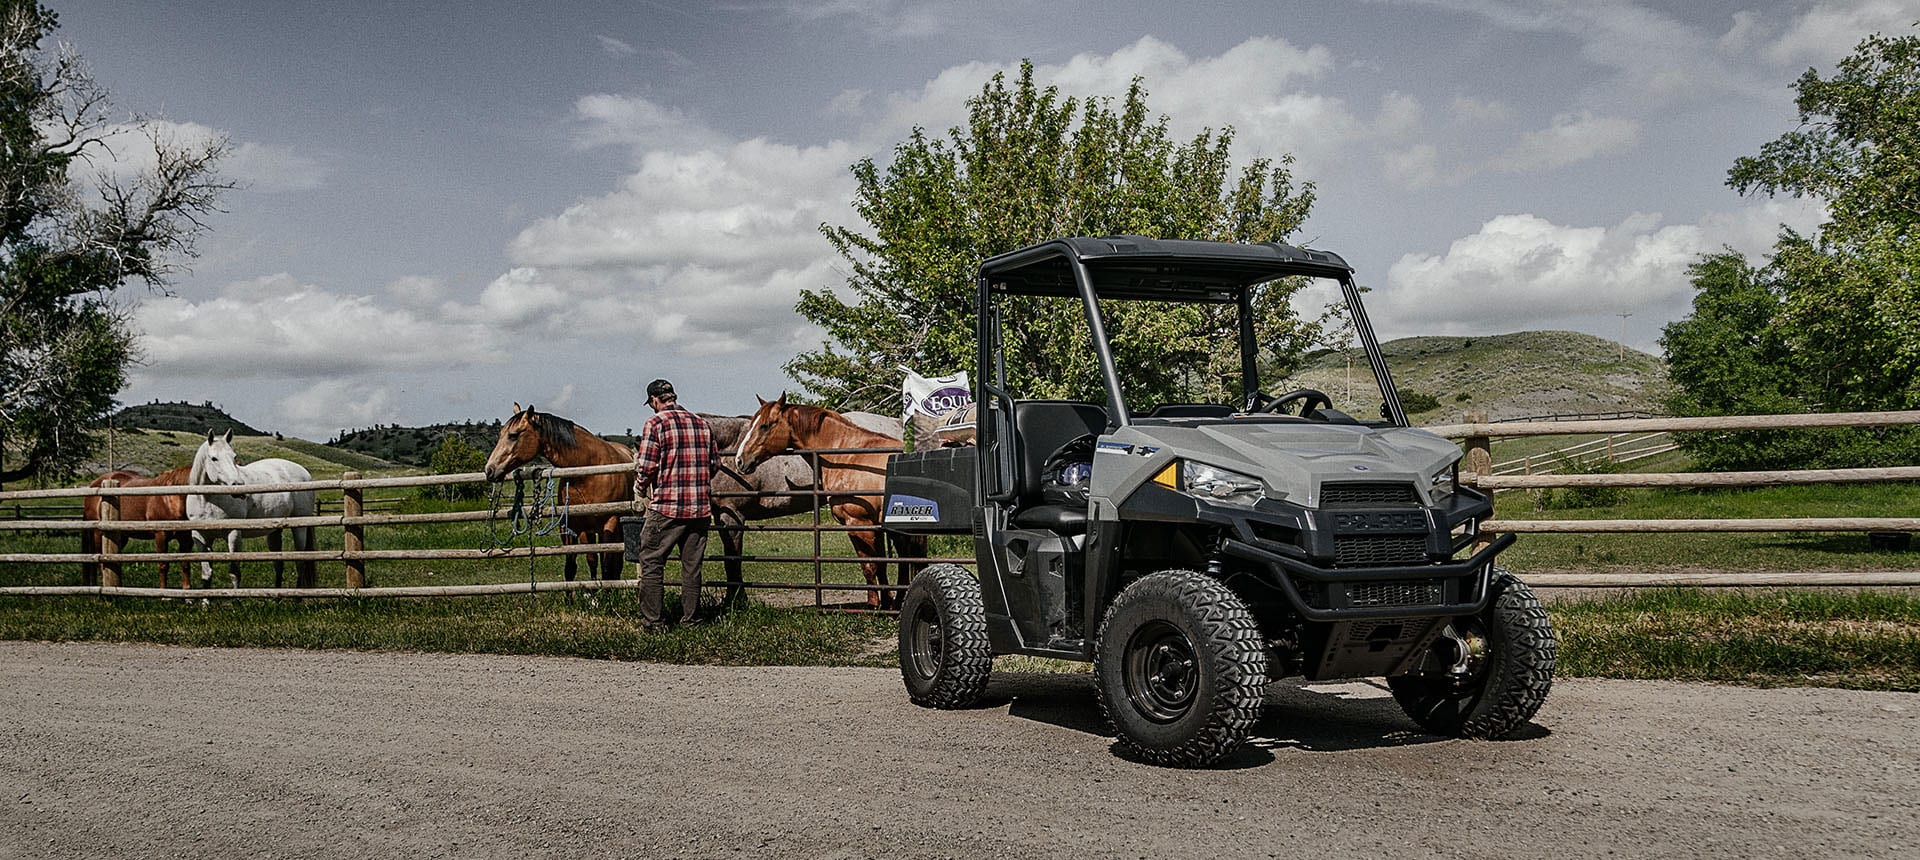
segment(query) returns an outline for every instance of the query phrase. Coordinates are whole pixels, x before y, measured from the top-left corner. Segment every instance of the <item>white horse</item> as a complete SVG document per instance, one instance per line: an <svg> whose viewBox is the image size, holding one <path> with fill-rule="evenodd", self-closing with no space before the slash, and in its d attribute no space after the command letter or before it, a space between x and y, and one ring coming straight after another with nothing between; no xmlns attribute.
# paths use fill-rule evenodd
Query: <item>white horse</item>
<svg viewBox="0 0 1920 860"><path fill-rule="evenodd" d="M218 438L210 430L197 451L187 480L190 486L269 484L306 482L313 480L307 469L289 460L270 458L243 465L237 462L229 431ZM186 509L189 520L251 519L313 516L316 510L316 496L312 490L247 494L187 494ZM227 529L227 552L238 552L241 537L266 535L270 551L281 551L281 534L279 529ZM308 560L296 561L297 587L315 586L315 562ZM292 527L295 551L310 551L313 547L313 526ZM201 529L191 532L197 551L205 551L210 542ZM283 586L284 563L277 559L273 562L276 588ZM229 562L233 588L240 585L239 562ZM212 564L202 561L202 588L210 584Z"/></svg>

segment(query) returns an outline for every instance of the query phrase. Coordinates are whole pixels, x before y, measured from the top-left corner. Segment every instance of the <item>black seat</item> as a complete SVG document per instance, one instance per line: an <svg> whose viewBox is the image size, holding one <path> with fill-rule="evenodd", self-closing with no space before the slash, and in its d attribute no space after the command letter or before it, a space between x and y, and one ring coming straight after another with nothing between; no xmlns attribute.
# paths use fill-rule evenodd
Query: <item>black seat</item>
<svg viewBox="0 0 1920 860"><path fill-rule="evenodd" d="M1013 523L1024 528L1047 529L1065 534L1085 532L1086 506L1046 504L1042 497L1043 467L1054 451L1071 441L1087 434L1099 435L1107 430L1108 420L1105 409L1097 405L1079 401L1032 400L1016 402L1014 408L1015 457L1019 470L1015 486L1017 511L1012 518Z"/></svg>

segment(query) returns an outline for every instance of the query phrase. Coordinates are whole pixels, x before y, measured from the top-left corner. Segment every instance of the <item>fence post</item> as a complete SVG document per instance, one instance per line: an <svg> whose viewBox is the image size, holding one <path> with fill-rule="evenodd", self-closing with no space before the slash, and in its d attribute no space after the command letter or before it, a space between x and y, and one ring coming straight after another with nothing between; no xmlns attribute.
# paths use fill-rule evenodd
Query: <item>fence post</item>
<svg viewBox="0 0 1920 860"><path fill-rule="evenodd" d="M120 552L123 542L121 533L104 527L105 523L119 520L120 496L107 494L100 497L99 518L104 525L100 530L100 549L103 554L116 554ZM104 587L120 587L120 562L103 558L100 565L100 585ZM101 482L101 489L119 488L119 481L110 479Z"/></svg>
<svg viewBox="0 0 1920 860"><path fill-rule="evenodd" d="M1490 450L1490 438L1483 435L1467 436L1464 441L1465 454L1463 464L1463 471L1475 477L1491 475L1493 462ZM1465 414L1466 424L1483 424L1487 422L1487 414L1481 410ZM1530 457L1528 463L1530 473Z"/></svg>
<svg viewBox="0 0 1920 860"><path fill-rule="evenodd" d="M364 588L366 584L366 568L364 559L354 557L364 549L364 525L351 520L364 515L363 490L356 486L343 487L343 517L347 519L343 529L343 552L345 559L347 587L355 589ZM354 481L360 479L361 473L353 470L342 474L342 481Z"/></svg>

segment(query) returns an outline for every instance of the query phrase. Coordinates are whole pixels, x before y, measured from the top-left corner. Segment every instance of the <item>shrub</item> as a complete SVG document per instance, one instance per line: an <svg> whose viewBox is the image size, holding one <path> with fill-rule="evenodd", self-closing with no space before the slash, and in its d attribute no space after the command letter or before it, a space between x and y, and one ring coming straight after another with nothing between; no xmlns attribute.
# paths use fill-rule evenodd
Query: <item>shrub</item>
<svg viewBox="0 0 1920 860"><path fill-rule="evenodd" d="M458 434L445 435L431 455L429 466L434 474L456 474L480 471L485 467L485 455L469 444ZM421 487L421 495L430 498L448 500L479 499L486 495L486 486L475 483L462 483Z"/></svg>
<svg viewBox="0 0 1920 860"><path fill-rule="evenodd" d="M1544 500L1544 507L1551 509L1571 509L1616 506L1624 500L1624 489L1619 487L1564 487L1551 489ZM1564 475L1615 474L1621 471L1618 464L1603 457L1582 461L1573 458L1561 457L1554 472Z"/></svg>
<svg viewBox="0 0 1920 860"><path fill-rule="evenodd" d="M1441 403L1435 396L1421 392L1405 390L1400 392L1402 406L1407 413L1425 413L1440 408Z"/></svg>

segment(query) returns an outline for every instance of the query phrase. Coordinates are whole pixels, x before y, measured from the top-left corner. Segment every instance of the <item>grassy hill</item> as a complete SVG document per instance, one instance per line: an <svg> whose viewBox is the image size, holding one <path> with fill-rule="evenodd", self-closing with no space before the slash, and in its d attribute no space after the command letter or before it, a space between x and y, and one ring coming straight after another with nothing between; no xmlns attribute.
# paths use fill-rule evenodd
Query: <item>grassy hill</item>
<svg viewBox="0 0 1920 860"><path fill-rule="evenodd" d="M174 431L204 435L208 431L223 433L230 429L238 436L263 436L268 434L237 420L209 401L201 404L179 403L164 403L155 401L147 404L126 407L111 417L110 424L117 428L133 428Z"/></svg>
<svg viewBox="0 0 1920 860"><path fill-rule="evenodd" d="M425 467L443 438L450 435L459 436L470 446L482 452L490 451L496 444L502 422L497 419L488 423L469 422L438 424L421 427L406 427L391 425L347 432L328 442L327 446L343 451L413 466Z"/></svg>
<svg viewBox="0 0 1920 860"><path fill-rule="evenodd" d="M99 453L101 458L90 471L96 475L111 468L130 468L151 473L190 464L205 435L204 431L191 432L118 428L104 439ZM400 464L303 440L270 436L241 436L237 432L232 444L243 463L271 457L290 460L306 467L317 478L331 478L347 471L387 471L403 468Z"/></svg>
<svg viewBox="0 0 1920 860"><path fill-rule="evenodd" d="M1483 411L1493 420L1547 415L1631 411L1660 411L1667 384L1662 359L1630 348L1622 354L1616 342L1577 332L1535 331L1501 335L1470 337L1410 337L1387 342L1381 346L1405 402L1426 395L1438 404L1417 412L1409 405L1410 418L1415 424L1460 421L1468 411ZM1364 353L1357 348L1318 355L1289 380L1293 386L1319 388L1332 396L1337 406L1353 406L1355 415L1372 410L1359 405L1377 402Z"/></svg>

